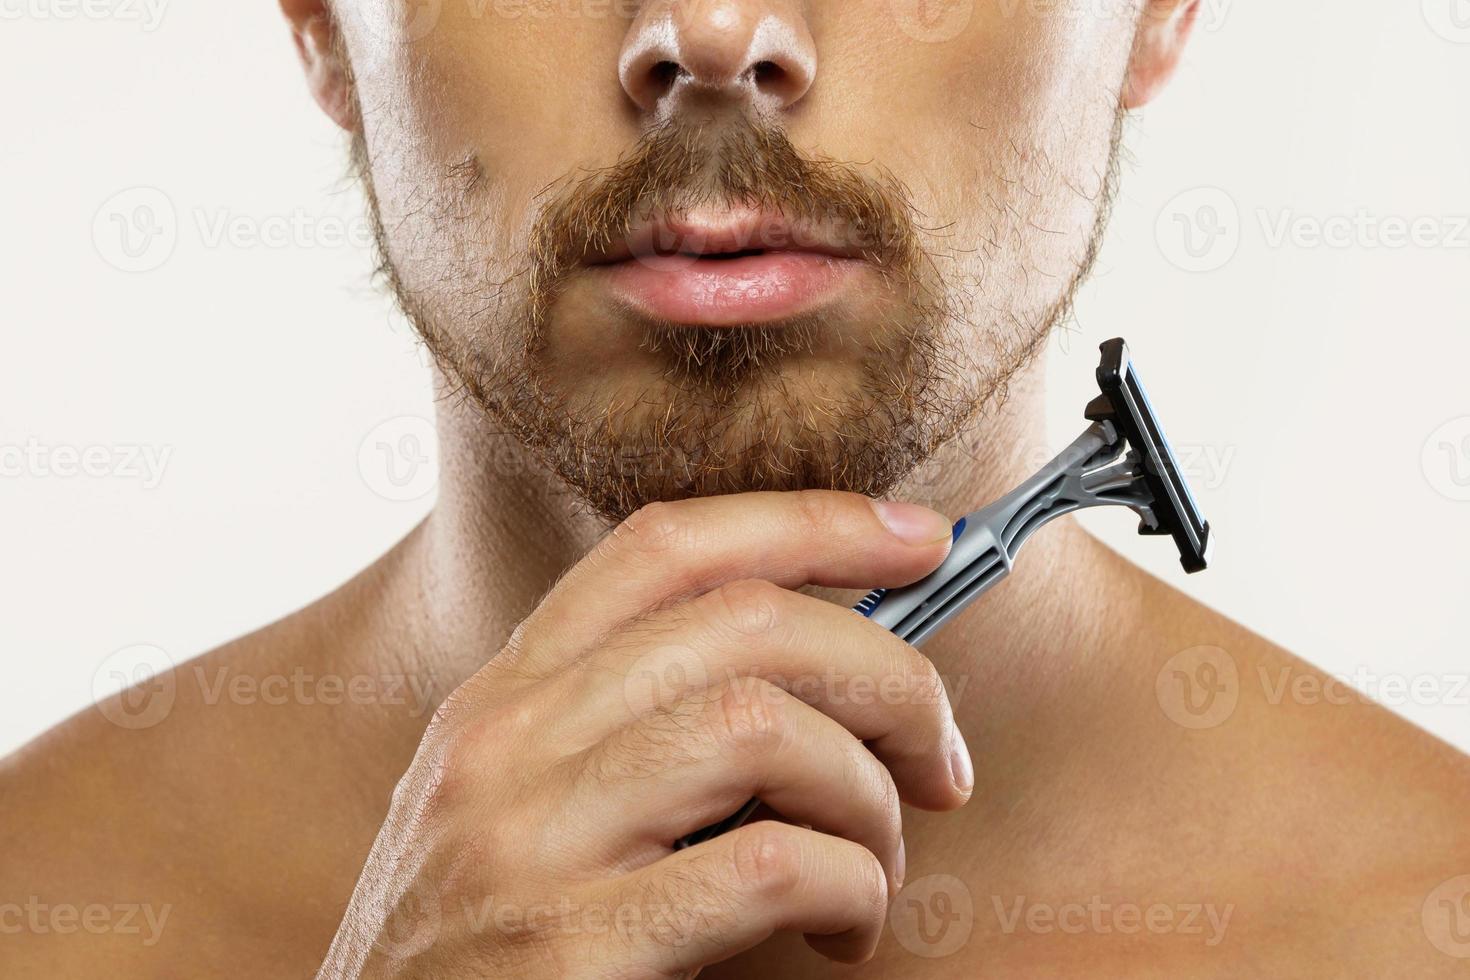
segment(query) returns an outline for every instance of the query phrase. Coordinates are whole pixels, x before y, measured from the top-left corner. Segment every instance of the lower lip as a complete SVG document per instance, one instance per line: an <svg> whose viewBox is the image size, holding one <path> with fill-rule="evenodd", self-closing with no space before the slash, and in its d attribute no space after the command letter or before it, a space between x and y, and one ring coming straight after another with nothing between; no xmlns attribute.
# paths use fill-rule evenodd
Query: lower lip
<svg viewBox="0 0 1470 980"><path fill-rule="evenodd" d="M641 257L600 267L616 296L641 314L671 323L714 327L762 324L803 314L831 299L867 265L865 261L803 252L772 252L732 259L706 259L683 255Z"/></svg>

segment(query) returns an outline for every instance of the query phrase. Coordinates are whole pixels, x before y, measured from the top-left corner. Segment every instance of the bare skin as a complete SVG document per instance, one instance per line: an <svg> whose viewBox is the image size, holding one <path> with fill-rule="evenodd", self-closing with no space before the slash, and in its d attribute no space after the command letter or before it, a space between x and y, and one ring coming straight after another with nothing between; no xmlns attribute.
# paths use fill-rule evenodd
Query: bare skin
<svg viewBox="0 0 1470 980"><path fill-rule="evenodd" d="M1280 677L1322 679L1315 671L1140 572L1073 527L1056 527L1032 545L1016 576L925 649L947 684L955 718L974 759L974 795L962 810L934 745L946 711L897 701L916 736L904 751L870 741L905 797L947 812L902 808L908 891L933 911L933 875L952 875L971 899L964 942L944 958L929 958L913 912L886 924L833 900L834 883L867 873L882 906L898 869L883 830L849 831L871 849L847 876L815 864L762 901L788 900L788 931L701 976L1157 976L1450 976L1460 964L1432 943L1420 914L1429 893L1470 866L1462 818L1470 786L1465 759L1377 707L1281 694ZM469 718L520 682L501 648L551 584L600 533L595 524L561 523L557 495L458 485L450 474L437 513L373 568L316 605L181 668L173 710L156 726L126 731L91 709L5 762L0 895L19 904L146 903L165 918L160 931L92 933L26 929L5 938L6 976L311 976L324 963L399 783L415 758L431 712L393 704L334 706L294 698L281 705L205 696L220 676L406 674L431 679L440 695L477 676L455 699ZM800 537L789 494L672 505L671 520L744 522L745 537L719 554L673 555L648 586L656 593L696 561L708 587L764 575L796 586L793 558L746 519L760 513L802 544L801 568L842 579L855 565L892 582L914 575L944 551L887 542L858 497L808 511L861 532ZM712 961L778 927L742 904L734 886L710 906L740 913L651 948L592 926L527 932L514 922L473 936L485 959L383 960L361 976L609 976L613 962L643 976L696 947ZM612 779L576 806L547 810L535 835L491 796L469 807L478 830L497 826L536 851L536 868L589 849L588 834L626 806L633 819L668 811L673 789L631 794ZM1239 669L1236 707L1211 727L1190 729L1174 721L1155 685L1176 654L1204 644L1225 649ZM881 817L856 786L845 800L799 773L833 768L796 758L788 806L812 824L825 806ZM609 563L581 582L574 571L546 602L591 590L608 603L608 582L643 568L621 532L597 550ZM774 759L736 744L719 743L718 760L737 776L733 798ZM513 750L482 743L484 779L501 779L538 758L519 741ZM886 710L796 705L805 720L870 724ZM862 967L840 966L803 945L799 932L853 927L857 933L815 944L840 960L876 956ZM384 949L414 940L417 916L406 912ZM1007 479L977 460L969 475L986 489ZM502 500L499 521L473 517L483 494ZM799 622L828 621L816 606L781 607ZM484 898L514 890L487 865ZM1155 905L1170 909L1152 932L1136 917ZM505 553L527 555L511 575L495 575ZM629 863L646 874L670 859L653 854ZM536 527L541 549L515 539L514 527ZM668 746L703 744L690 724ZM1023 398L1008 411L1017 429L1028 428ZM839 742L805 741L825 760ZM941 509L960 491L930 488ZM693 892L651 888L676 903ZM359 975L328 965L322 976Z"/></svg>
<svg viewBox="0 0 1470 980"><path fill-rule="evenodd" d="M1029 543L1014 577L917 653L845 609L864 590L916 580L944 558L949 520L1007 492L1045 452L1036 351L1089 261L1118 110L1144 106L1171 76L1199 4L1193 0L928 5L830 0L645 0L611 15L599 4L485 16L485 4L283 0L313 96L362 147L400 297L437 350L443 471L435 513L386 556L330 597L72 720L0 764L0 964L6 977L670 977L1447 976L1463 972L1467 759L1158 581L1064 522ZM907 189L941 290L965 312L937 363L983 394L985 374L1013 366L1008 400L992 399L886 498L933 510L881 510L861 495L802 489L848 485L851 456L893 464L876 429L822 430L864 415L852 392L931 393L897 353L924 311L862 266L816 313L818 342L728 389L657 362L601 265L561 268L554 296L520 288L547 178L615 165L651 126L673 118L706 140L756 104L799 156L855 162L826 182L798 182L828 219L870 189L878 167ZM678 468L657 455L620 484L605 470L651 423L628 405L696 421L658 445L722 463L752 490L837 442L828 471L756 492L682 499L643 509L609 533L566 489L580 472L608 510ZM756 795L768 806L747 828L680 853L670 845ZM946 421L963 392L913 401L912 428ZM538 458L485 417L494 408L548 452ZM850 242L826 242L825 260L878 264ZM761 175L823 175L774 153ZM691 447L676 442L726 418L746 419ZM512 400L530 377L556 411ZM565 453L568 410L587 413Z"/></svg>

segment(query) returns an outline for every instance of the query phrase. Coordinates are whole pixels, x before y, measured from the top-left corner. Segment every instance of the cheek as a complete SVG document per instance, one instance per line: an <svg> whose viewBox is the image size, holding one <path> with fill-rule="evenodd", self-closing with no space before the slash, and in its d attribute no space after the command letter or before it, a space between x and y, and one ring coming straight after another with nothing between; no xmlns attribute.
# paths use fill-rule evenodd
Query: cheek
<svg viewBox="0 0 1470 980"><path fill-rule="evenodd" d="M605 166L636 141L637 118L617 82L617 54L629 20L618 16L554 13L557 6L576 12L578 4L538 6L528 0L446 0L418 5L421 11L436 11L430 27L406 0L363 0L346 26L380 210L401 274L412 276L411 258L480 262L522 253L537 201L552 181L574 171Z"/></svg>
<svg viewBox="0 0 1470 980"><path fill-rule="evenodd" d="M909 30L882 9L905 9L900 0L862 17L834 10L824 32L841 40L827 49L809 107L798 114L791 131L796 145L847 160L870 160L890 170L910 190L915 205L942 234L932 239L935 251L952 253L951 271L992 291L1039 279L1037 295L1015 302L1045 305L1066 285L1090 244L1108 169L1120 87L1134 33L1129 0L1048 0L974 0L963 30L938 42Z"/></svg>

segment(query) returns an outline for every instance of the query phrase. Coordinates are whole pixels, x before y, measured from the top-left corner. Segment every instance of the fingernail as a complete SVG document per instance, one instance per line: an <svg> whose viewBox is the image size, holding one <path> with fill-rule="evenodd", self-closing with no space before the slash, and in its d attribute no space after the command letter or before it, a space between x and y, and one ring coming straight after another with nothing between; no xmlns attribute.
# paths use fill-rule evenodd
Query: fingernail
<svg viewBox="0 0 1470 980"><path fill-rule="evenodd" d="M874 508L880 520L895 536L912 545L924 545L951 538L953 526L949 519L928 508L908 503L885 501L873 501Z"/></svg>
<svg viewBox="0 0 1470 980"><path fill-rule="evenodd" d="M957 725L953 729L953 736L950 760L954 785L966 798L972 793L974 786L974 774L971 756L962 734Z"/></svg>
<svg viewBox="0 0 1470 980"><path fill-rule="evenodd" d="M901 837L896 859L895 870L896 888L901 889L905 880L906 874L906 841Z"/></svg>

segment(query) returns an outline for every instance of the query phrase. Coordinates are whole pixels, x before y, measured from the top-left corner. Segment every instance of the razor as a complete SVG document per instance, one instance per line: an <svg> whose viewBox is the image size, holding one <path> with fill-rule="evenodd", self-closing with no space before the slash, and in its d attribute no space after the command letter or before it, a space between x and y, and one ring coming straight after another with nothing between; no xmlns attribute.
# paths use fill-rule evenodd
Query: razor
<svg viewBox="0 0 1470 980"><path fill-rule="evenodd" d="M1022 485L998 501L961 519L955 526L952 550L943 564L923 580L900 589L872 591L853 609L912 645L918 647L1010 574L1021 546L1045 525L1067 514L1094 507L1123 506L1140 516L1140 535L1173 537L1184 571L1193 574L1209 567L1213 542L1210 526L1203 518L1122 339L1112 339L1101 345L1102 359L1096 375L1100 393L1084 410L1090 425L1072 444ZM737 814L676 842L676 850L704 842L743 825L760 803L753 799Z"/></svg>

